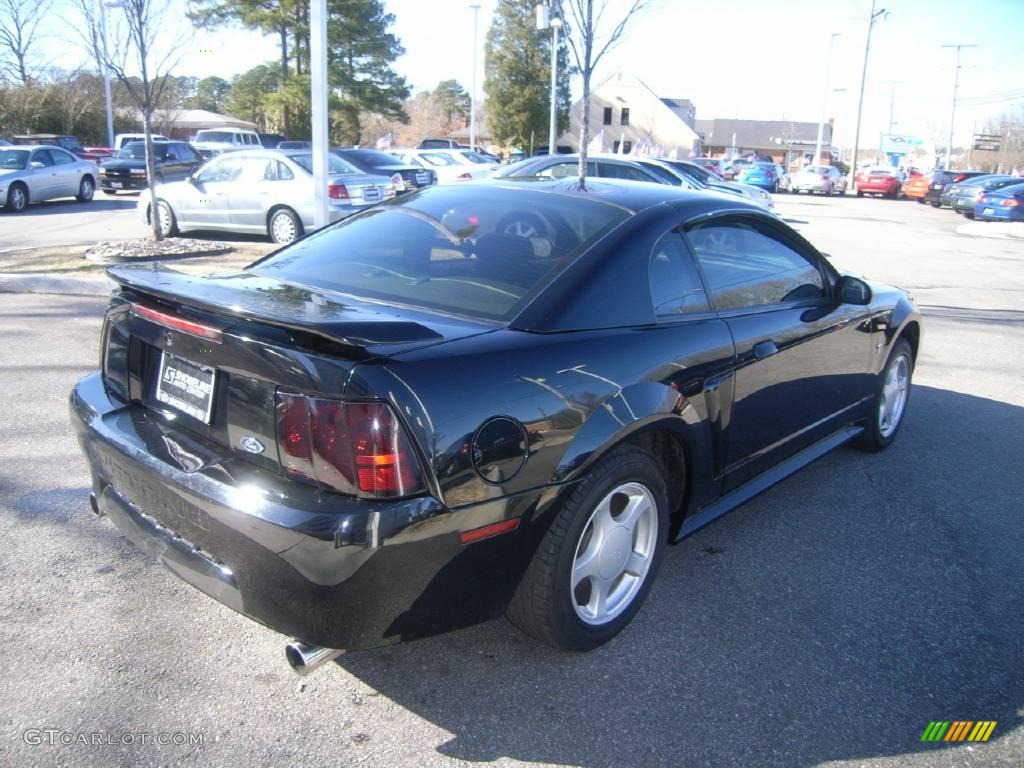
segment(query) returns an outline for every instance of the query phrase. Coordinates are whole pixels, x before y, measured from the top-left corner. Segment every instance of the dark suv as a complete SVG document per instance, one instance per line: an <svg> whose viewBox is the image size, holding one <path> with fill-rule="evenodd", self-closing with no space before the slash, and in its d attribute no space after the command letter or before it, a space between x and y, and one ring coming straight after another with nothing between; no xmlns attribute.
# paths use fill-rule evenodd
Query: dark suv
<svg viewBox="0 0 1024 768"><path fill-rule="evenodd" d="M962 171L940 170L933 171L924 200L937 208L941 208L943 192L948 185L986 174L982 171Z"/></svg>
<svg viewBox="0 0 1024 768"><path fill-rule="evenodd" d="M116 156L101 163L99 171L99 186L105 194L112 195L119 191L129 190L134 191L145 189L148 185L145 158L145 146L143 142L132 142L125 145ZM176 141L153 142L155 182L184 180L189 177L204 161L188 143Z"/></svg>

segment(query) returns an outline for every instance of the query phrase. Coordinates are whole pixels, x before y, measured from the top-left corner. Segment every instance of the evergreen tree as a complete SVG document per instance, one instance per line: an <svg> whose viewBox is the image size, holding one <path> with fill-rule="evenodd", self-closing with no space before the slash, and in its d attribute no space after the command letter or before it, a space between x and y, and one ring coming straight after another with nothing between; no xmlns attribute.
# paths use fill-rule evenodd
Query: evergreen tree
<svg viewBox="0 0 1024 768"><path fill-rule="evenodd" d="M486 41L485 82L484 89L487 100L487 126L492 138L500 145L529 149L532 139L535 146L548 144L550 105L550 62L552 38L550 31L536 30L535 25L535 2L531 0L499 0ZM567 47L560 43L558 54L558 132L567 130L570 101Z"/></svg>

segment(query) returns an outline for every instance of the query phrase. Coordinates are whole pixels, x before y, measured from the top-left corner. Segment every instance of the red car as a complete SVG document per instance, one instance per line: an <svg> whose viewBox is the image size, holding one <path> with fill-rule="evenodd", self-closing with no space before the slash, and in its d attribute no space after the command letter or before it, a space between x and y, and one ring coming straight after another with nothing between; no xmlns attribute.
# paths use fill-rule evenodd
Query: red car
<svg viewBox="0 0 1024 768"><path fill-rule="evenodd" d="M94 162L98 164L108 157L100 153L87 150L78 138L70 135L50 134L34 134L17 135L13 137L15 145L51 145L60 147L72 153L80 159Z"/></svg>
<svg viewBox="0 0 1024 768"><path fill-rule="evenodd" d="M691 159L692 162L700 166L721 179L724 179L725 173L721 160L708 157L696 157Z"/></svg>
<svg viewBox="0 0 1024 768"><path fill-rule="evenodd" d="M875 167L861 170L855 175L855 187L857 196L862 197L866 194L880 195L894 199L898 198L902 182L901 174L896 168Z"/></svg>

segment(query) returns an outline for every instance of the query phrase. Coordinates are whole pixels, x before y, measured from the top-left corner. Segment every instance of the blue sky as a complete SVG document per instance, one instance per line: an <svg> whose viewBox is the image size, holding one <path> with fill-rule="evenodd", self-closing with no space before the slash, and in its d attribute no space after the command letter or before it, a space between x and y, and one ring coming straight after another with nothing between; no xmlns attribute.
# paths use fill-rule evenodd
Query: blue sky
<svg viewBox="0 0 1024 768"><path fill-rule="evenodd" d="M816 121L820 116L830 33L841 32L834 49L832 87L847 90L831 95L827 113L836 118L837 141L851 144L870 0L655 0L654 7L635 20L622 44L607 57L597 75L598 80L620 69L639 77L661 96L688 98L696 104L698 118L727 117ZM942 44L973 43L979 47L963 50L956 136L965 142L975 123L1024 101L1024 0L876 0L890 15L877 21L873 32L861 134L861 146L871 146L888 127L891 91L895 88L894 131L929 138L948 133L955 55ZM431 88L440 80L454 78L469 87L472 63L473 14L468 0L386 0L386 8L397 17L394 29L408 52L395 65L417 90ZM178 73L202 76L213 73L227 78L277 55L273 39L242 30L226 30L200 35ZM479 70L482 90L483 43L496 0L479 0ZM628 0L611 0L610 14ZM65 64L75 54L64 47Z"/></svg>

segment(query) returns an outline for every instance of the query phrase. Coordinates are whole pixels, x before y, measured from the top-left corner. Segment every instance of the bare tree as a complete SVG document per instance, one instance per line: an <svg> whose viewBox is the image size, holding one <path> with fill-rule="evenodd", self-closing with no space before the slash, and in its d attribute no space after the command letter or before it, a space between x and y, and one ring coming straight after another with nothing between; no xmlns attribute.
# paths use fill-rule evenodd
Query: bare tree
<svg viewBox="0 0 1024 768"><path fill-rule="evenodd" d="M19 81L24 86L28 86L32 77L30 51L36 39L39 24L49 13L52 0L0 0L0 69Z"/></svg>
<svg viewBox="0 0 1024 768"><path fill-rule="evenodd" d="M123 86L142 116L152 229L155 239L160 240L164 237L157 203L152 141L154 114L163 101L165 89L174 86L174 79L169 75L180 62L193 37L192 27L181 24L180 9L169 0L97 0L105 5L108 16L105 27L100 15L103 10L91 0L75 0L84 22L79 31L85 46L101 67L106 67Z"/></svg>
<svg viewBox="0 0 1024 768"><path fill-rule="evenodd" d="M609 16L609 6L613 0L561 0L562 6L568 9L569 31L568 40L577 68L583 79L582 104L582 131L579 156L579 182L581 188L585 188L587 161L587 146L590 140L590 111L591 77L603 57L618 44L630 24L653 4L655 0L629 0L626 12L615 20Z"/></svg>

